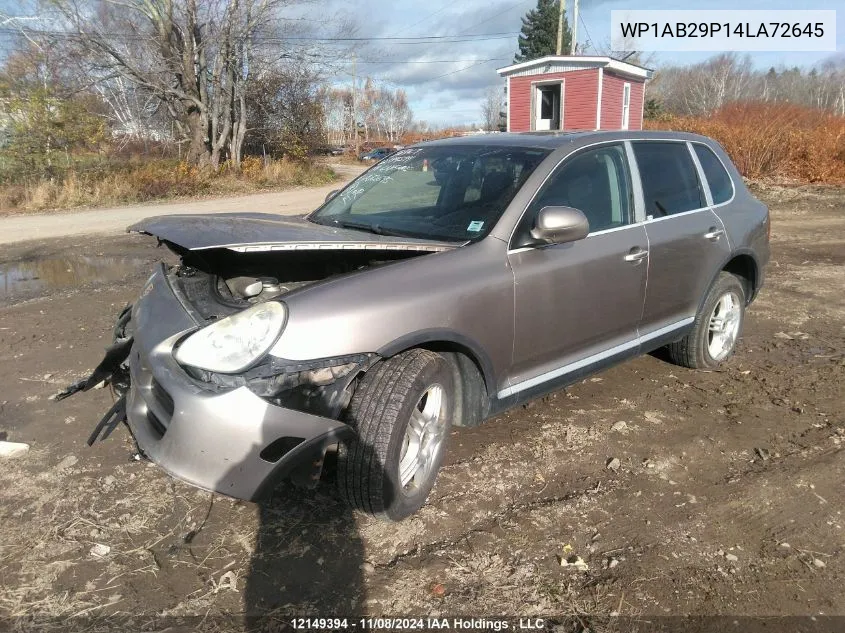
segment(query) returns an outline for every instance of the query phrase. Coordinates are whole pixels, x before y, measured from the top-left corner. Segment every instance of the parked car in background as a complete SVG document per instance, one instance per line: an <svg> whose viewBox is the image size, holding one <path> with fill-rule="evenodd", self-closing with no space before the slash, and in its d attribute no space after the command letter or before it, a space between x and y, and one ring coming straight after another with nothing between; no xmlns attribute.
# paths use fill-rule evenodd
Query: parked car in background
<svg viewBox="0 0 845 633"><path fill-rule="evenodd" d="M62 397L109 380L121 397L91 436L125 418L141 452L172 475L200 487L243 499L262 499L285 478L312 485L320 478L326 450L336 446L339 493L355 508L396 521L418 511L432 489L453 427L473 427L509 408L565 386L606 367L664 346L671 361L690 368L715 369L734 352L746 309L762 287L769 250L769 210L751 194L723 149L709 138L683 133L630 131L562 134L504 134L445 139L402 149L372 167L303 219L251 213L162 216L145 220L129 228L155 237L181 257L179 266L158 265L132 308L119 315L114 344L92 376L67 389Z"/></svg>
<svg viewBox="0 0 845 633"><path fill-rule="evenodd" d="M341 155L345 152L345 148L337 146L322 146L313 151L316 155L333 156L337 156Z"/></svg>
<svg viewBox="0 0 845 633"><path fill-rule="evenodd" d="M360 161L380 161L396 151L391 148L381 147L383 148L377 148L367 152L362 152L359 156Z"/></svg>

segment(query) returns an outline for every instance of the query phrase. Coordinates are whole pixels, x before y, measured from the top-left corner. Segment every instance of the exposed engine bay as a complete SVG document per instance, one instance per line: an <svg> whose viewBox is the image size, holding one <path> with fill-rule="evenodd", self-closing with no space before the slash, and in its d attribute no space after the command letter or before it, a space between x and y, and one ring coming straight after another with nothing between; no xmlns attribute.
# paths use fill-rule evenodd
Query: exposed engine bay
<svg viewBox="0 0 845 633"><path fill-rule="evenodd" d="M176 245L165 242L167 246L181 257L181 264L172 270L171 279L203 320L208 321L227 316L254 304L278 298L315 283L422 255L427 252L403 250L310 250L275 252L238 252L226 249L214 249L198 251L187 251Z"/></svg>

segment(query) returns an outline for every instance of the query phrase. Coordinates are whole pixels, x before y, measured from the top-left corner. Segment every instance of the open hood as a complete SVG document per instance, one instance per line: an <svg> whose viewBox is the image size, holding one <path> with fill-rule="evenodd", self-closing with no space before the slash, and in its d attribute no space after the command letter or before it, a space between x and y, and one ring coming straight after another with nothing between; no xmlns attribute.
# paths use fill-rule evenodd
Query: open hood
<svg viewBox="0 0 845 633"><path fill-rule="evenodd" d="M272 214L254 213L222 213L218 214L198 214L157 216L148 218L129 227L126 231L148 234L191 251L222 248L240 252L307 250L407 250L436 252L454 248L458 245L453 243L411 238L378 235L356 230L333 227L308 222L301 217L285 217Z"/></svg>

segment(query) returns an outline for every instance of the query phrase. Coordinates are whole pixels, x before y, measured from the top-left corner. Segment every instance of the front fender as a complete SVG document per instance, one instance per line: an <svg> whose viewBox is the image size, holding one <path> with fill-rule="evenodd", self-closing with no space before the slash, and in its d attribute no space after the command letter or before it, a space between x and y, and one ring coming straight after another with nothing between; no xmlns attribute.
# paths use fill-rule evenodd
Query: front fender
<svg viewBox="0 0 845 633"><path fill-rule="evenodd" d="M449 351L461 351L475 361L481 371L488 394L491 398L497 391L497 383L493 363L481 345L470 337L453 330L445 328L429 328L408 333L394 340L380 348L377 352L381 357L390 357L409 349L416 347L424 347L439 344L444 344L453 349Z"/></svg>

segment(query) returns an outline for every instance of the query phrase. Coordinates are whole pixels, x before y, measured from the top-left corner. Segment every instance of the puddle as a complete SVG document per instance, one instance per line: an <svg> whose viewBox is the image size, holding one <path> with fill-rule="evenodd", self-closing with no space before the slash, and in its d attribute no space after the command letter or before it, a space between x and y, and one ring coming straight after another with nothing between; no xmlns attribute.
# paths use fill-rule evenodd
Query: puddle
<svg viewBox="0 0 845 633"><path fill-rule="evenodd" d="M130 274L141 269L150 267L149 260L141 258L119 257L68 256L0 264L0 301L15 297L34 295L46 291L75 287L94 281L118 281Z"/></svg>

